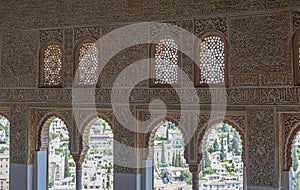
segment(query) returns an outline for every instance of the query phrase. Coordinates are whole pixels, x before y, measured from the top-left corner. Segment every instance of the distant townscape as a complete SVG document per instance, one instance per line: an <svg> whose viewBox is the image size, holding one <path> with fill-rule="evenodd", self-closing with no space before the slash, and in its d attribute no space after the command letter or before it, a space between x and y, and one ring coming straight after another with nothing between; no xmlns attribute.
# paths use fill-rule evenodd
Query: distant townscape
<svg viewBox="0 0 300 190"><path fill-rule="evenodd" d="M4 117L0 117L0 190L8 190L9 188L9 148L10 134L9 130L10 124L8 120Z"/></svg>
<svg viewBox="0 0 300 190"><path fill-rule="evenodd" d="M242 143L240 137L235 129L224 123L220 123L212 128L207 137L207 140L204 145L206 148L203 159L201 163L201 170L199 174L199 189L204 190L224 189L228 190L233 189L243 190L243 173L242 150ZM183 155L184 151L184 142L182 134L178 128L172 122L165 122L156 132L154 143L154 188L158 190L177 189L184 190L191 189L192 177Z"/></svg>
<svg viewBox="0 0 300 190"><path fill-rule="evenodd" d="M296 190L300 189L300 156L300 132L298 132L296 138L294 139L293 150L292 148L293 162L292 169L291 169L293 180L293 184L292 188Z"/></svg>
<svg viewBox="0 0 300 190"><path fill-rule="evenodd" d="M199 181L199 190L243 190L243 180L242 141L237 131L230 125L223 123L219 123L211 128L205 138L202 160L200 164ZM189 171L189 167L184 158L184 139L180 130L176 125L171 122L164 122L157 130L154 137L153 172L154 190L188 190L192 189L192 175ZM102 119L98 119L89 129L89 149L85 156L82 166L82 189L86 190L91 189L98 189L113 190L113 133L108 123ZM69 135L67 127L62 120L56 118L51 123L49 127L48 170L48 190L72 190L76 189L76 167L69 150ZM10 122L4 117L0 117L0 190L9 190L9 162ZM293 181L292 189L296 190L300 189L300 132L298 132L292 148L293 164L291 170Z"/></svg>
<svg viewBox="0 0 300 190"><path fill-rule="evenodd" d="M89 142L90 148L86 155L82 168L82 181L83 185L82 189L113 189L113 136L112 131L108 124L103 120L99 119L90 127ZM49 145L48 152L49 156L48 167L48 190L74 190L76 185L76 167L69 150L69 137L66 125L59 119L54 119L51 123L49 129Z"/></svg>
<svg viewBox="0 0 300 190"><path fill-rule="evenodd" d="M177 126L170 122L164 122L158 129L155 135L154 144L154 173L154 189L160 190L169 189L191 189L192 180L192 176L187 165L183 155L184 151L184 142L183 137L181 131L177 127Z"/></svg>
<svg viewBox="0 0 300 190"><path fill-rule="evenodd" d="M200 189L207 190L215 190L219 189L228 190L234 189L243 190L243 173L242 150L242 142L240 137L237 131L232 127L224 123L220 123L213 127L209 133L207 137L206 144L206 152L204 153L201 165L200 178Z"/></svg>

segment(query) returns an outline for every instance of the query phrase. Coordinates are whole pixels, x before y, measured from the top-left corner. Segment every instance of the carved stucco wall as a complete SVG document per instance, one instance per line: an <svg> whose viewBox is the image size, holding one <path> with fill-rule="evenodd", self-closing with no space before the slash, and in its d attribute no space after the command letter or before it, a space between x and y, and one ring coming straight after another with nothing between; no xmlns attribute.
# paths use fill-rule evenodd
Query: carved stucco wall
<svg viewBox="0 0 300 190"><path fill-rule="evenodd" d="M89 36L97 39L112 30L133 22L146 21L161 21L177 25L197 35L206 30L215 29L223 33L228 41L228 48L229 87L227 91L228 111L244 111L246 125L244 130L247 147L246 158L248 185L259 186L278 187L280 171L278 157L285 155L286 167L281 167L287 169L290 164L289 156L281 146L275 146L279 142L284 145L289 141L286 136L277 136L275 115L281 106L285 106L284 111L288 112L300 104L300 89L293 86L292 57L291 41L293 33L300 24L300 3L296 0L269 0L224 1L214 0L209 2L204 0L198 1L104 1L100 3L96 1L44 1L26 3L13 0L8 2L1 2L0 7L1 38L0 103L1 111L8 114L11 124L11 163L22 164L33 164L33 152L38 149L40 130L42 119L51 113L65 115L71 130L71 142L70 146L74 154L79 154L83 148L80 144L82 138L72 115L72 79L74 72L74 66L73 49L77 41L84 36ZM82 121L88 118L88 109L84 109L83 103L89 102L96 92L96 107L101 110L110 110L111 88L113 81L122 70L135 61L149 57L149 45L137 45L119 53L111 60L100 77L98 84L99 89L77 89L77 98L74 105L83 112ZM53 38L61 42L63 49L63 76L63 88L38 88L39 74L39 49L44 41ZM161 98L170 110L178 110L180 102L175 90L167 89L148 88L148 81L143 81L131 92L125 88L119 90L119 98L130 94L130 103L134 106L133 113L137 115L137 109L146 109L150 101L156 98ZM145 146L141 141L141 136L129 130L116 121L112 113L110 117L113 124L115 140L124 143L130 147ZM193 82L194 76L194 67L189 58L182 54L182 68ZM196 92L200 99L200 104L205 106L211 102L210 90L198 88ZM133 173L138 172L134 169L117 166L116 171ZM179 91L183 97L193 94L193 90L184 88ZM187 153L195 159L196 147ZM121 161L127 155L118 154L117 159ZM186 104L191 104L195 101L187 99ZM191 39L186 39L186 43L192 43ZM132 160L136 159L137 155L132 155ZM273 107L263 107L269 104Z"/></svg>

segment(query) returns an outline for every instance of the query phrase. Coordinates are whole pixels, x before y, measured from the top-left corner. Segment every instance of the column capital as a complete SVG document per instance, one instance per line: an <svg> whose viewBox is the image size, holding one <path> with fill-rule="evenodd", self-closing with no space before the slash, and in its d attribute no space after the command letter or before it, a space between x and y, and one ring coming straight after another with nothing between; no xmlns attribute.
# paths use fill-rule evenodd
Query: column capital
<svg viewBox="0 0 300 190"><path fill-rule="evenodd" d="M199 166L197 165L189 165L189 171L193 173L196 172L198 173L199 171Z"/></svg>
<svg viewBox="0 0 300 190"><path fill-rule="evenodd" d="M76 165L76 169L81 169L82 168L82 164L84 160L84 155L72 155L73 158Z"/></svg>

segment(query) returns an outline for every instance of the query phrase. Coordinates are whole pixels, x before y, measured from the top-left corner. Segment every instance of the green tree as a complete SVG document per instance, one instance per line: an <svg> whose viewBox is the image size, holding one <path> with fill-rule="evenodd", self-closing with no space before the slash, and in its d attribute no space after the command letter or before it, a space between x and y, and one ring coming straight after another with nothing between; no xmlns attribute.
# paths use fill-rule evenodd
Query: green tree
<svg viewBox="0 0 300 190"><path fill-rule="evenodd" d="M179 167L183 167L183 162L182 158L180 154L178 154L179 158Z"/></svg>
<svg viewBox="0 0 300 190"><path fill-rule="evenodd" d="M180 178L181 180L186 182L187 184L191 185L192 183L192 177L191 173L187 170L185 171L181 171Z"/></svg>
<svg viewBox="0 0 300 190"><path fill-rule="evenodd" d="M230 134L228 129L227 136L227 152L231 152L232 146L231 148L230 138Z"/></svg>
<svg viewBox="0 0 300 190"><path fill-rule="evenodd" d="M66 149L65 151L65 161L64 174L64 178L69 177L70 177L70 170L68 160L68 154Z"/></svg>
<svg viewBox="0 0 300 190"><path fill-rule="evenodd" d="M166 130L166 140L169 140L169 125Z"/></svg>
<svg viewBox="0 0 300 190"><path fill-rule="evenodd" d="M178 167L179 165L179 159L177 151L176 150L175 159L175 167Z"/></svg>
<svg viewBox="0 0 300 190"><path fill-rule="evenodd" d="M210 160L206 152L205 157L205 167L210 167Z"/></svg>
<svg viewBox="0 0 300 190"><path fill-rule="evenodd" d="M221 142L220 156L221 161L224 161L225 157L224 142L224 138L222 133L221 137L221 141L220 144Z"/></svg>
<svg viewBox="0 0 300 190"><path fill-rule="evenodd" d="M211 154L214 150L213 146L211 145L210 144L207 148L207 152L209 152Z"/></svg>
<svg viewBox="0 0 300 190"><path fill-rule="evenodd" d="M206 167L206 169L205 167L203 171L204 175L208 175L215 174L215 171L210 167Z"/></svg>
<svg viewBox="0 0 300 190"><path fill-rule="evenodd" d="M219 145L217 141L217 139L215 139L213 144L214 152L215 152L219 150Z"/></svg>
<svg viewBox="0 0 300 190"><path fill-rule="evenodd" d="M49 141L51 141L57 137L58 135L55 133L49 133Z"/></svg>
<svg viewBox="0 0 300 190"><path fill-rule="evenodd" d="M237 132L234 130L233 134L232 143L232 151L236 154L240 153L239 152L239 147L240 139Z"/></svg>
<svg viewBox="0 0 300 190"><path fill-rule="evenodd" d="M221 131L224 133L225 133L227 129L227 125L224 123L222 123Z"/></svg>
<svg viewBox="0 0 300 190"><path fill-rule="evenodd" d="M298 167L298 163L299 157L297 149L299 148L295 147L294 146L293 153L293 171L297 171Z"/></svg>
<svg viewBox="0 0 300 190"><path fill-rule="evenodd" d="M162 144L161 147L162 145L161 149L162 147L161 158L161 163L165 163L165 153L164 140L162 140Z"/></svg>
<svg viewBox="0 0 300 190"><path fill-rule="evenodd" d="M294 177L294 181L293 185L295 190L296 190L300 189L300 173L296 173Z"/></svg>
<svg viewBox="0 0 300 190"><path fill-rule="evenodd" d="M172 160L172 166L175 166L175 153L173 151Z"/></svg>

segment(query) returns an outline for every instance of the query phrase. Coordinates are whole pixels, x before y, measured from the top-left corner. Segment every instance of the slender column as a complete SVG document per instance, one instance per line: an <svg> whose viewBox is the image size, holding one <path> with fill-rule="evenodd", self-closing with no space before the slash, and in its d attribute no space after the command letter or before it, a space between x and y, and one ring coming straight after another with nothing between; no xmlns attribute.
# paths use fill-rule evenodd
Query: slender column
<svg viewBox="0 0 300 190"><path fill-rule="evenodd" d="M142 161L143 166L142 173L142 190L151 190L153 189L152 184L153 184L152 173L152 160L144 160Z"/></svg>
<svg viewBox="0 0 300 190"><path fill-rule="evenodd" d="M76 167L76 190L81 190L82 188L82 171L81 167L80 169Z"/></svg>
<svg viewBox="0 0 300 190"><path fill-rule="evenodd" d="M291 190L292 188L292 176L291 171L282 171L281 177L282 179L282 185L281 190Z"/></svg>
<svg viewBox="0 0 300 190"><path fill-rule="evenodd" d="M35 159L34 163L35 163L34 169L35 173L34 184L34 189L37 190L46 190L47 188L47 151L36 151L35 154Z"/></svg>
<svg viewBox="0 0 300 190"><path fill-rule="evenodd" d="M199 170L198 165L191 165L190 164L189 169L192 174L192 190L199 190Z"/></svg>
<svg viewBox="0 0 300 190"><path fill-rule="evenodd" d="M84 158L84 156L80 155L73 155L73 158L75 162L76 166L76 190L82 190L82 165Z"/></svg>
<svg viewBox="0 0 300 190"><path fill-rule="evenodd" d="M198 171L194 171L193 173L192 171L192 190L199 190L199 172Z"/></svg>

